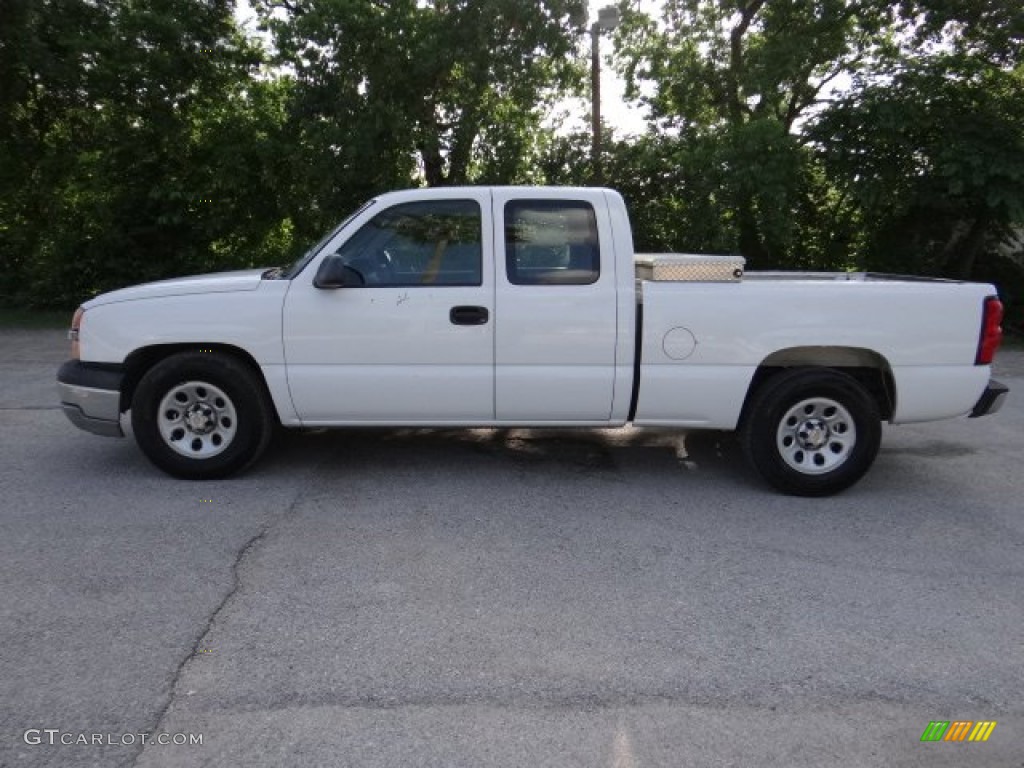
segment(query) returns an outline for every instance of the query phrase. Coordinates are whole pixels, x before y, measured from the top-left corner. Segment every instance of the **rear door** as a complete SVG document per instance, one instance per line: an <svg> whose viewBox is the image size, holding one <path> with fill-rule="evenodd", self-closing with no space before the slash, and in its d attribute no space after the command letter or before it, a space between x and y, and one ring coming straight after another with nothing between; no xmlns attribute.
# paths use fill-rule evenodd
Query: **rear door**
<svg viewBox="0 0 1024 768"><path fill-rule="evenodd" d="M579 190L569 198L564 191L522 190L497 188L492 196L495 227L495 408L498 422L608 422L614 393L617 313L614 251L602 191Z"/></svg>

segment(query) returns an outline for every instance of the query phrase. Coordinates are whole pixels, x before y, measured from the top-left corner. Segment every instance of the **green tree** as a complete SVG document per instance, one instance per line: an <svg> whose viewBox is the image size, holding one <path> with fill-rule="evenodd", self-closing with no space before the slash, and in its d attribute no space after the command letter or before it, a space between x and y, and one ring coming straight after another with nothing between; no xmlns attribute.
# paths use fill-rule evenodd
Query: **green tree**
<svg viewBox="0 0 1024 768"><path fill-rule="evenodd" d="M375 192L420 178L429 185L461 184L471 181L508 181L527 174L545 104L575 76L573 53L583 0L548 0L526 3L516 0L396 0L389 2L345 2L325 0L259 0L255 5L275 41L277 64L292 72L295 88L292 125L315 181L315 209L337 209Z"/></svg>
<svg viewBox="0 0 1024 768"><path fill-rule="evenodd" d="M44 3L32 0L0 0L0 133L0 297L22 293L29 266L43 223L52 207L53 197L48 187L75 158L74 140L81 132L80 121L70 117L86 108L89 74L83 62L91 61L108 22L104 8L72 0Z"/></svg>
<svg viewBox="0 0 1024 768"><path fill-rule="evenodd" d="M628 13L620 38L624 69L633 97L643 95L660 130L679 136L683 143L701 150L690 155L706 161L705 171L720 179L719 217L735 231L735 244L753 266L793 264L806 259L806 245L797 236L808 232L798 224L799 215L816 209L807 201L820 191L802 130L805 120L819 105L830 82L891 54L890 29L894 11L887 3L836 0L666 0L660 24L642 14Z"/></svg>
<svg viewBox="0 0 1024 768"><path fill-rule="evenodd" d="M727 252L733 249L733 231L721 214L718 202L723 180L705 153L714 150L702 141L686 142L679 138L651 132L643 136L619 139L606 127L602 149L602 167L616 189L623 195L629 210L635 248L640 252ZM590 133L575 133L569 135L552 137L545 145L536 162L544 184L585 186L592 179Z"/></svg>
<svg viewBox="0 0 1024 768"><path fill-rule="evenodd" d="M14 29L6 28L0 53L7 87L2 95L4 134L0 139L0 221L0 254L7 265L4 294L36 303L72 304L97 291L133 282L219 266L246 265L280 243L282 226L276 196L280 183L268 183L275 154L269 146L281 117L279 89L251 78L259 64L258 51L238 33L229 0L131 0L116 3L79 0L12 1Z"/></svg>
<svg viewBox="0 0 1024 768"><path fill-rule="evenodd" d="M1009 71L957 54L946 54L922 61L904 63L890 78L863 84L818 118L811 132L819 144L823 160L836 184L842 187L859 206L864 238L864 262L867 267L970 278L980 256L1007 239L1024 218L1024 69Z"/></svg>

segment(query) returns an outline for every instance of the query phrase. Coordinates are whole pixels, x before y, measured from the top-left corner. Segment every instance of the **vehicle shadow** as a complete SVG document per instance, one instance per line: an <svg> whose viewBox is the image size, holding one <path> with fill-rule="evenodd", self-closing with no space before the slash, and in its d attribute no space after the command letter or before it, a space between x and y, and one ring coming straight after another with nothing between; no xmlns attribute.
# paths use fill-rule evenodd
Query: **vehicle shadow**
<svg viewBox="0 0 1024 768"><path fill-rule="evenodd" d="M557 472L598 476L608 480L627 480L634 475L676 473L708 475L717 481L748 486L754 484L734 433L706 431L688 433L664 429L534 429L512 428L456 429L410 428L394 429L351 428L332 430L280 430L258 471L295 468L313 463L341 464L353 471L367 471L396 466L434 471L459 471L477 462L508 464L510 468L535 472Z"/></svg>

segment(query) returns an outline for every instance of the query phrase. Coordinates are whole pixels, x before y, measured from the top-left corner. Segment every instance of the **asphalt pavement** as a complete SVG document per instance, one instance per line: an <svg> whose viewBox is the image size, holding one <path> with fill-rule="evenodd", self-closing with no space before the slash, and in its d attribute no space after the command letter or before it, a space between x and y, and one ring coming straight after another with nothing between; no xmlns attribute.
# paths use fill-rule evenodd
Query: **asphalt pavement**
<svg viewBox="0 0 1024 768"><path fill-rule="evenodd" d="M131 441L91 436L75 429L57 408L53 374L67 353L63 332L2 330L0 334L0 766L19 766L547 766L1024 767L1024 350L1004 350L996 368L1013 392L997 417L886 428L881 456L865 480L839 497L817 500L778 496L750 474L729 436L638 431L370 430L282 435L258 467L238 478L201 484L173 480L150 466ZM921 742L931 721L998 722L985 743Z"/></svg>

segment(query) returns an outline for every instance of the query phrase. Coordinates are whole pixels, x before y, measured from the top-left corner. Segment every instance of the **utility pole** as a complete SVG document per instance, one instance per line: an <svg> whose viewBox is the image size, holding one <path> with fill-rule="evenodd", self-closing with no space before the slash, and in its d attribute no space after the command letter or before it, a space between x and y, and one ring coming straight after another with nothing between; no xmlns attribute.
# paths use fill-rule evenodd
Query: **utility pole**
<svg viewBox="0 0 1024 768"><path fill-rule="evenodd" d="M591 85L592 105L591 116L592 138L591 154L592 170L592 185L601 186L604 180L601 158L602 133L601 120L600 67L600 36L602 32L609 32L615 29L620 23L618 8L611 5L599 9L598 18L590 27L591 45Z"/></svg>

